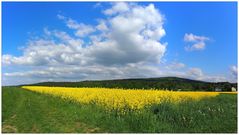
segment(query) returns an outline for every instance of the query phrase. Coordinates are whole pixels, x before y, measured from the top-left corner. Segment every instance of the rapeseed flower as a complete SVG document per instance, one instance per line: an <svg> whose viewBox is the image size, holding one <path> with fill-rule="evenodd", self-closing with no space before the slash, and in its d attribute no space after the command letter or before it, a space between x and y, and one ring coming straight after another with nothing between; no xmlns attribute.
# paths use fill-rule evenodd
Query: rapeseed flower
<svg viewBox="0 0 239 135"><path fill-rule="evenodd" d="M220 92L181 92L173 91L151 90L147 90L133 89L135 90L127 89L129 90L121 89L99 88L84 88L54 87L32 86L23 86L22 88L32 91L42 93L49 94L61 97L65 99L71 99L81 103L89 103L93 102L99 105L105 106L108 109L121 109L127 107L131 109L140 109L146 106L147 105L155 104L159 104L166 101L170 102L177 103L184 101L188 99L195 100L199 100L203 98L212 97L214 97L220 94Z"/></svg>

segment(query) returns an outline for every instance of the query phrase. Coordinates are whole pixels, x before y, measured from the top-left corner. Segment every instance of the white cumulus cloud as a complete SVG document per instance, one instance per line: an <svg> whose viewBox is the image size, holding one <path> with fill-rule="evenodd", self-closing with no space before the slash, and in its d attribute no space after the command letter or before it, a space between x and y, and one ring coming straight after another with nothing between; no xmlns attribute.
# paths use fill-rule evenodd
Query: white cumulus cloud
<svg viewBox="0 0 239 135"><path fill-rule="evenodd" d="M119 78L136 77L147 77L159 75L160 72L158 67L152 66L152 64L159 64L166 51L166 43L163 43L159 40L166 35L163 25L164 23L164 16L151 4L144 6L139 5L135 3L134 4L122 2L112 3L112 7L103 11L105 14L107 19L101 18L96 20L99 22L95 26L76 21L71 18L59 14L57 17L64 22L69 29L76 35L72 36L67 32L59 30L43 29L44 35L40 36L40 38L29 40L23 50L23 55L19 56L15 56L10 54L4 54L2 58L3 65L6 67L10 66L35 67L26 71L21 71L16 69L16 71L4 73L5 80L23 77L35 78L32 80L48 80L46 79L56 80L56 78L70 78L87 79L91 78L94 79L100 78L101 79ZM89 38L89 42L84 40L85 37ZM49 69L50 66L52 70Z"/></svg>
<svg viewBox="0 0 239 135"><path fill-rule="evenodd" d="M103 11L105 18L96 18L97 25L87 24L72 19L72 18L61 15L57 15L60 23L64 22L69 30L75 34L74 36L65 31L43 28L44 35L39 38L29 40L24 48L21 56L16 56L9 54L4 54L1 59L5 70L14 66L14 71L7 70L3 72L3 84L7 85L16 84L33 83L43 81L75 81L86 80L109 79L146 77L176 76L207 81L214 81L225 80L225 78L220 76L208 76L199 68L186 67L185 63L175 62L171 63L164 68L162 65L162 60L167 49L166 43L161 40L166 34L164 27L165 17L152 3L144 6L134 3L118 2L111 5L113 6ZM185 42L194 43L188 50L197 50L205 48L205 43L210 38L191 34L185 34ZM236 67L232 67L233 74ZM84 40L86 38L89 40Z"/></svg>
<svg viewBox="0 0 239 135"><path fill-rule="evenodd" d="M124 2L118 2L116 3L111 3L113 4L111 8L104 10L103 13L107 15L113 15L117 13L120 13L130 10L129 4Z"/></svg>
<svg viewBox="0 0 239 135"><path fill-rule="evenodd" d="M233 65L234 66L230 66L230 71L232 76L236 81L237 79L238 70L237 66Z"/></svg>
<svg viewBox="0 0 239 135"><path fill-rule="evenodd" d="M64 17L66 16L58 15L57 15L59 19L64 20L68 28L69 27L71 29L72 29L76 30L75 35L80 37L84 37L94 32L95 32L95 28L93 26L84 24L85 23L79 23L76 21L70 18Z"/></svg>
<svg viewBox="0 0 239 135"><path fill-rule="evenodd" d="M206 43L205 42L210 40L210 38L208 37L202 36L198 36L191 33L190 34L186 33L184 36L184 41L187 43L191 43L191 45L186 46L185 49L187 51L193 51L200 50L204 50L206 46Z"/></svg>

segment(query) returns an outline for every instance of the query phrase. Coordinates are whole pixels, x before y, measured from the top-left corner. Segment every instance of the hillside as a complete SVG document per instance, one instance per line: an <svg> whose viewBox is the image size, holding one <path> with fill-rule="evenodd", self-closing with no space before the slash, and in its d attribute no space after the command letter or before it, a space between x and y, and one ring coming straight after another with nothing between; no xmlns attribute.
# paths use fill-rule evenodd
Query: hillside
<svg viewBox="0 0 239 135"><path fill-rule="evenodd" d="M71 82L45 82L33 84L29 84L31 85L42 86L49 86L70 87L96 87L117 88L127 88L131 89L135 88L140 89L162 89L173 90L194 91L213 91L217 88L221 89L223 91L231 91L231 87L233 87L237 88L237 83L221 82L216 83L193 80L183 78L173 77L162 77L160 78L148 78L128 79L108 80L95 81L91 81Z"/></svg>

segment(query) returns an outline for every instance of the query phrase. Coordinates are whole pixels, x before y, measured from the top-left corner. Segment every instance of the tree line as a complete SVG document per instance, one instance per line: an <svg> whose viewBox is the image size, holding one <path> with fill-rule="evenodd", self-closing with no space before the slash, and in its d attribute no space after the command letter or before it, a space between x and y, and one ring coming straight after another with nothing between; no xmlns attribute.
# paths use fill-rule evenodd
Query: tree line
<svg viewBox="0 0 239 135"><path fill-rule="evenodd" d="M71 82L44 82L35 84L31 84L31 85L44 86L49 86L70 87L98 87L113 88L134 89L158 89L162 90L183 91L215 91L216 89L222 91L231 91L232 87L233 87L237 89L237 83L221 82L214 83L212 82L206 82L187 79L174 77L164 77L160 78L153 78L133 79L126 79L112 80L92 81Z"/></svg>

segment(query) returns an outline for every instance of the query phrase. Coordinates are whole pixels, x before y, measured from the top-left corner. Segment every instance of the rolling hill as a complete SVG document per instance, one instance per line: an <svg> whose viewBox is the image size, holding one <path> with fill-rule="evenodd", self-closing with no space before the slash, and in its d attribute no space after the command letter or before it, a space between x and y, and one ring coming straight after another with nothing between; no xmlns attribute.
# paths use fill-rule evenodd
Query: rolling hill
<svg viewBox="0 0 239 135"><path fill-rule="evenodd" d="M89 80L77 82L44 82L33 84L29 84L27 85L44 86L49 86L70 87L98 87L115 88L136 89L157 89L181 91L213 91L217 90L226 91L231 91L232 86L233 87L237 89L237 83L221 82L207 82L188 79L175 77L162 77L158 78L147 78L127 79L107 80Z"/></svg>

